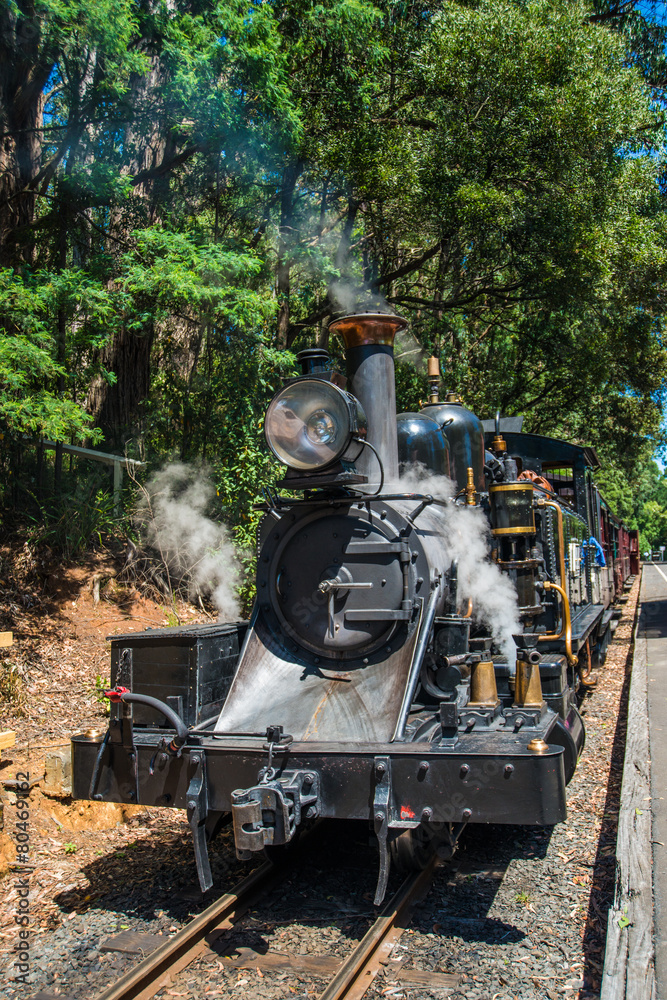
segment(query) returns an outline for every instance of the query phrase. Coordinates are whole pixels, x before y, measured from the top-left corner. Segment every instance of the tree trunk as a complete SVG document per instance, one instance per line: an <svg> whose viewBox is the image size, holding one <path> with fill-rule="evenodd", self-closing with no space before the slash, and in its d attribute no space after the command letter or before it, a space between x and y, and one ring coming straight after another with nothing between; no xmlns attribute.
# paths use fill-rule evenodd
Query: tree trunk
<svg viewBox="0 0 667 1000"><path fill-rule="evenodd" d="M33 261L34 247L31 226L34 219L36 192L33 185L41 166L44 90L53 68L52 52L43 44L40 15L36 14L34 0L17 0L12 4L0 4L0 266L17 266Z"/></svg>
<svg viewBox="0 0 667 1000"><path fill-rule="evenodd" d="M150 388L150 359L154 336L153 325L141 336L122 330L117 333L113 340L101 353L101 361L105 368L116 376L116 384L110 384L100 376L93 382L86 406L92 414L94 421L102 428L109 447L122 447L132 429L139 405L148 395Z"/></svg>

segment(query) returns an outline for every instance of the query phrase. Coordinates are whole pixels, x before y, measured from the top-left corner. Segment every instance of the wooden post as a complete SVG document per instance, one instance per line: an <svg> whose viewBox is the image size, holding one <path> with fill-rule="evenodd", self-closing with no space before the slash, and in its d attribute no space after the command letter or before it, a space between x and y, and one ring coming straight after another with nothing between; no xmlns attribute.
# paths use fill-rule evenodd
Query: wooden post
<svg viewBox="0 0 667 1000"><path fill-rule="evenodd" d="M113 489L114 511L115 516L119 516L120 512L120 504L123 473L122 461L118 459L113 462Z"/></svg>

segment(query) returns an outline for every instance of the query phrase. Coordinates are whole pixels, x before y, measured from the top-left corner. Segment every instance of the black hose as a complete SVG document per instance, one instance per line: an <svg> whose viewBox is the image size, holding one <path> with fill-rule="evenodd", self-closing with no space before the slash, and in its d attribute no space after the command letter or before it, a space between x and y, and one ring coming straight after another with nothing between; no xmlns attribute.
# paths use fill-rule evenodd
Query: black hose
<svg viewBox="0 0 667 1000"><path fill-rule="evenodd" d="M384 486L384 467L380 456L378 452L372 444L368 440L360 438L356 438L356 440L371 450L375 456L377 460L380 472L380 483L378 488L374 494L361 494L365 498L369 498L376 497L380 495Z"/></svg>
<svg viewBox="0 0 667 1000"><path fill-rule="evenodd" d="M123 692L120 696L121 701L129 703L133 702L142 704L155 709L163 715L177 733L177 737L173 742L178 746L182 746L186 741L188 737L188 729L183 721L180 717L170 706L156 698L146 695L130 692Z"/></svg>

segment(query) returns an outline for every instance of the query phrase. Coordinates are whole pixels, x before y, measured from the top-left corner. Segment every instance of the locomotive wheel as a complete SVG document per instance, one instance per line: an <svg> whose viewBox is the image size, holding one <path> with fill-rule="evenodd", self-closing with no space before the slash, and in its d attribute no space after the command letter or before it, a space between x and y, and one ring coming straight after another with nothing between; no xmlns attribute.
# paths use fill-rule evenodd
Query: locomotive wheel
<svg viewBox="0 0 667 1000"><path fill-rule="evenodd" d="M390 842L390 852L392 862L398 872L406 874L411 872L424 870L430 861L438 846L438 840L433 833L422 826L402 832L399 836Z"/></svg>

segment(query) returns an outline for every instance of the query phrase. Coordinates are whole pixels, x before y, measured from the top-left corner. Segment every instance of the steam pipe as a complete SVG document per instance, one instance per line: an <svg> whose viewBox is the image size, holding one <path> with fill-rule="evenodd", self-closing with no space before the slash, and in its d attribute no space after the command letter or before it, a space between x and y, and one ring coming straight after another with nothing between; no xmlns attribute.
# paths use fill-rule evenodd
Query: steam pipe
<svg viewBox="0 0 667 1000"><path fill-rule="evenodd" d="M407 325L407 320L390 313L361 313L342 317L330 323L329 330L341 336L345 346L348 388L362 405L368 421L368 440L378 452L387 482L396 482L398 478L398 453L394 356L393 347L395 334ZM378 465L372 455L364 451L354 463L359 473L367 476L370 484L378 484Z"/></svg>

